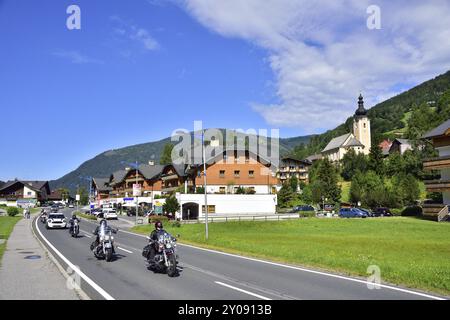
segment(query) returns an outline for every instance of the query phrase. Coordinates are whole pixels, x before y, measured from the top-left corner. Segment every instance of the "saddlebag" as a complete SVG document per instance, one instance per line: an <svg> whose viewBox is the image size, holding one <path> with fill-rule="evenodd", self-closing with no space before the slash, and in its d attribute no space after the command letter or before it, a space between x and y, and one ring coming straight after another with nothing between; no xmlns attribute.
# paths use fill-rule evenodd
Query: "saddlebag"
<svg viewBox="0 0 450 320"><path fill-rule="evenodd" d="M150 254L150 249L151 245L149 245L151 244L147 245L143 248L142 255L143 257L148 258L149 252Z"/></svg>

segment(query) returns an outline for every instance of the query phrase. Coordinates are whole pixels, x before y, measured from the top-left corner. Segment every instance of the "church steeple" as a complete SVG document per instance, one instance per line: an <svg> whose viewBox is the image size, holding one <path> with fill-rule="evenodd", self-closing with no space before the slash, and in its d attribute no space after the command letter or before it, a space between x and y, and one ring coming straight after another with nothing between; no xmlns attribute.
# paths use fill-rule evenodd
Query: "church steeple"
<svg viewBox="0 0 450 320"><path fill-rule="evenodd" d="M364 107L364 103L362 94L360 94L358 100L358 108L355 113L355 116L365 116L367 115L367 111Z"/></svg>

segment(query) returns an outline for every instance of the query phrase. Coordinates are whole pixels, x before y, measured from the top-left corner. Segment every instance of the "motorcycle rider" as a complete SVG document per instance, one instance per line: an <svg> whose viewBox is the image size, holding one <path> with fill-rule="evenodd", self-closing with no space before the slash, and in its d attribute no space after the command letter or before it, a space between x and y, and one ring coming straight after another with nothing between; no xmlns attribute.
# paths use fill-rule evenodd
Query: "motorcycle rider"
<svg viewBox="0 0 450 320"><path fill-rule="evenodd" d="M72 232L73 230L73 226L74 228L75 219L79 224L80 220L77 218L76 214L73 214L71 219L69 221L69 232Z"/></svg>
<svg viewBox="0 0 450 320"><path fill-rule="evenodd" d="M94 251L98 246L100 242L100 236L103 234L105 234L111 230L114 233L116 233L116 230L112 229L111 227L107 225L107 220L103 218L100 222L99 227L98 225L93 233L95 236L96 234L96 239L91 245L91 250ZM115 251L113 246L113 248L113 254Z"/></svg>
<svg viewBox="0 0 450 320"><path fill-rule="evenodd" d="M151 232L150 237L150 245L149 260L152 265L156 262L154 260L156 253L156 247L158 239L159 234L164 231L163 228L162 222L158 220L158 221L155 222L155 229Z"/></svg>

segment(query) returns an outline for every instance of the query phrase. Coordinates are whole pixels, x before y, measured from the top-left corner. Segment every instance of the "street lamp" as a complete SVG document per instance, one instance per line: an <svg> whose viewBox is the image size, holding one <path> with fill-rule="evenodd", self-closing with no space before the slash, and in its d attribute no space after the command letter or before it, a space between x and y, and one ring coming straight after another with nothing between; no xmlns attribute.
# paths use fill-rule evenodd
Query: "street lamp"
<svg viewBox="0 0 450 320"><path fill-rule="evenodd" d="M77 178L84 180L89 181L89 212L92 213L91 203L92 191L92 180L93 180L92 176L81 176L81 175Z"/></svg>
<svg viewBox="0 0 450 320"><path fill-rule="evenodd" d="M208 213L207 192L207 187L206 166L206 147L204 138L205 132L206 129L202 129L202 150L203 166L204 186L204 192L205 212L205 237L207 241L209 237L208 226ZM210 141L210 145L214 147L220 146L219 145L219 141L220 140L216 139Z"/></svg>

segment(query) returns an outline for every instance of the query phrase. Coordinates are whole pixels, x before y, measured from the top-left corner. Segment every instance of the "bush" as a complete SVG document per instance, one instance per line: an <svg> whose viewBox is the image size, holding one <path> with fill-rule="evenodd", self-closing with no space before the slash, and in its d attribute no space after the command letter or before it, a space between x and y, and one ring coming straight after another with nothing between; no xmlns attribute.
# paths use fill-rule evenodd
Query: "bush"
<svg viewBox="0 0 450 320"><path fill-rule="evenodd" d="M150 215L148 218L148 222L149 224L154 223L157 221L159 221L163 223L168 221L169 220L168 217L160 215Z"/></svg>
<svg viewBox="0 0 450 320"><path fill-rule="evenodd" d="M9 216L13 217L19 214L19 209L16 207L8 207L7 210L8 217Z"/></svg>
<svg viewBox="0 0 450 320"><path fill-rule="evenodd" d="M300 211L299 214L300 217L314 217L316 216L316 212L314 211Z"/></svg>
<svg viewBox="0 0 450 320"><path fill-rule="evenodd" d="M180 228L181 226L181 225L180 221L177 220L175 221L170 225L173 227Z"/></svg>
<svg viewBox="0 0 450 320"><path fill-rule="evenodd" d="M422 216L422 208L419 206L409 206L411 207L407 207L402 211L401 215L404 216Z"/></svg>
<svg viewBox="0 0 450 320"><path fill-rule="evenodd" d="M401 216L402 214L403 209L396 208L392 208L394 209L391 209L391 213L395 216Z"/></svg>

